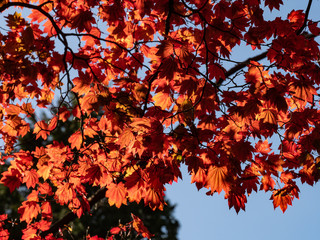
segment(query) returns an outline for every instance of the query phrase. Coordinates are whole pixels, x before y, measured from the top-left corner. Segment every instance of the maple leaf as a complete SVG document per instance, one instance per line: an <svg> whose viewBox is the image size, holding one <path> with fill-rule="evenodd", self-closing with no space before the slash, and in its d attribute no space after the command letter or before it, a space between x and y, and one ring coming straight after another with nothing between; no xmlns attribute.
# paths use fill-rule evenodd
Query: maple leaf
<svg viewBox="0 0 320 240"><path fill-rule="evenodd" d="M86 45L90 46L94 46L96 44L100 44L100 41L95 38L100 38L101 34L101 32L98 28L94 27L92 27L90 31L90 35L84 35L81 40L86 42ZM75 83L75 87L77 86ZM91 88L86 89L88 90Z"/></svg>
<svg viewBox="0 0 320 240"><path fill-rule="evenodd" d="M108 199L108 203L111 205L109 206L115 205L119 209L122 204L127 205L127 191L124 184L121 182L117 184L113 183L108 186L108 190L106 192L106 196Z"/></svg>
<svg viewBox="0 0 320 240"><path fill-rule="evenodd" d="M78 132L73 133L69 138L68 140L71 145L71 149L72 148L80 149L83 142L82 133L80 131L76 131Z"/></svg>
<svg viewBox="0 0 320 240"><path fill-rule="evenodd" d="M132 146L133 142L135 139L135 137L133 133L131 128L127 128L123 130L118 139L118 143L120 146L120 148L129 147L129 150Z"/></svg>
<svg viewBox="0 0 320 240"><path fill-rule="evenodd" d="M155 105L161 107L161 109L166 110L164 109L169 109L171 106L173 102L169 93L158 92L157 94L153 96L153 99L155 103Z"/></svg>
<svg viewBox="0 0 320 240"><path fill-rule="evenodd" d="M60 203L61 204L65 204L72 200L74 198L75 194L74 190L72 188L70 183L65 183L63 182L57 186L57 190L55 194L57 196Z"/></svg>
<svg viewBox="0 0 320 240"><path fill-rule="evenodd" d="M150 238L154 236L154 235L150 233L146 227L144 225L141 219L136 216L135 215L131 213L131 217L133 218L133 224L132 222L133 228L138 232L136 233L143 235L141 236L145 238L152 239Z"/></svg>
<svg viewBox="0 0 320 240"><path fill-rule="evenodd" d="M268 6L271 11L272 11L274 7L276 9L279 10L281 4L283 4L282 0L265 0L265 6Z"/></svg>
<svg viewBox="0 0 320 240"><path fill-rule="evenodd" d="M229 184L227 180L228 173L226 172L228 171L226 166L219 167L215 166L210 166L208 170L206 181L206 185L211 188L211 192L214 193L215 191L219 193L223 190L226 192L228 192L229 188Z"/></svg>
<svg viewBox="0 0 320 240"><path fill-rule="evenodd" d="M92 24L96 24L95 20L92 15L93 14L91 11L85 10L86 11L81 11L75 15L72 19L72 28L76 28L80 31L78 32L83 32L85 29L89 34L92 28Z"/></svg>
<svg viewBox="0 0 320 240"><path fill-rule="evenodd" d="M301 105L300 102L305 104L307 102L313 102L313 96L317 94L317 92L314 86L311 85L306 82L302 82L298 81L300 82L295 82L290 85L290 90L293 94L292 95L297 104Z"/></svg>
<svg viewBox="0 0 320 240"><path fill-rule="evenodd" d="M316 36L320 34L320 27L319 29L318 24L319 23L315 22L310 21L308 25L308 27L311 33Z"/></svg>
<svg viewBox="0 0 320 240"><path fill-rule="evenodd" d="M29 170L31 171L26 171L24 172L23 181L21 182L26 183L26 185L29 189L30 187L34 188L35 186L39 181L39 176L37 172L33 169Z"/></svg>
<svg viewBox="0 0 320 240"><path fill-rule="evenodd" d="M145 204L148 204L150 208L154 210L158 208L161 210L163 210L163 205L162 200L163 202L162 195L163 194L161 194L153 188L149 188L146 193L145 200Z"/></svg>
<svg viewBox="0 0 320 240"><path fill-rule="evenodd" d="M264 154L267 154L271 151L270 146L271 148L271 144L268 144L268 140L266 138L266 140L262 142L262 140L259 140L256 144L255 148L257 152Z"/></svg>
<svg viewBox="0 0 320 240"><path fill-rule="evenodd" d="M264 175L262 178L261 183L262 183L260 187L260 191L261 190L263 189L266 193L269 190L273 190L275 185L275 181L272 179L270 175Z"/></svg>
<svg viewBox="0 0 320 240"><path fill-rule="evenodd" d="M45 140L46 140L48 135L49 135L48 127L47 122L46 124L43 120L36 123L33 131L36 135L36 139L38 139L40 137Z"/></svg>
<svg viewBox="0 0 320 240"><path fill-rule="evenodd" d="M245 212L245 205L247 202L247 198L245 194L240 194L232 192L229 193L225 195L225 198L228 199L229 207L230 208L234 207L237 213L241 210L240 209L244 210Z"/></svg>
<svg viewBox="0 0 320 240"><path fill-rule="evenodd" d="M255 117L259 120L262 120L263 123L268 123L272 124L277 125L277 111L273 109L264 109L260 114Z"/></svg>
<svg viewBox="0 0 320 240"><path fill-rule="evenodd" d="M8 187L9 187L10 191L11 192L12 192L21 185L21 174L17 169L13 168L12 167L9 171L2 173L1 183L2 183Z"/></svg>
<svg viewBox="0 0 320 240"><path fill-rule="evenodd" d="M35 218L36 218L41 211L41 209L38 203L34 201L24 201L22 206L20 208L19 206L18 212L21 216L21 218L19 218L23 221L27 221L25 222L29 223Z"/></svg>
<svg viewBox="0 0 320 240"><path fill-rule="evenodd" d="M292 196L291 196L287 193L285 189L281 189L279 190L273 191L273 193L270 199L271 200L273 200L274 209L275 209L280 206L280 208L283 212L283 214L286 210L288 205L292 205Z"/></svg>

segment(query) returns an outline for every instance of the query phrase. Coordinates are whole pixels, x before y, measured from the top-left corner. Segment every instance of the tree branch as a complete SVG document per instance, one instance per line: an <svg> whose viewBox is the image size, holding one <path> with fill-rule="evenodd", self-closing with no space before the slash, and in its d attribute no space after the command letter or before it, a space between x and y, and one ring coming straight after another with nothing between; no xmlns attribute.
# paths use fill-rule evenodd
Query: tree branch
<svg viewBox="0 0 320 240"><path fill-rule="evenodd" d="M48 235L48 234L57 232L59 229L68 224L77 218L77 216L72 212L71 212L67 214L62 218L53 224L49 229L45 231L40 234L42 238L43 238ZM105 197L106 190L105 188L101 188L103 189L99 189L92 197L90 197L88 202L89 202L90 207L91 209L94 205Z"/></svg>
<svg viewBox="0 0 320 240"><path fill-rule="evenodd" d="M311 7L312 3L312 0L309 0L306 10L304 21L303 25L301 27L296 33L298 35L300 35L301 34L303 30L306 26L307 21Z"/></svg>

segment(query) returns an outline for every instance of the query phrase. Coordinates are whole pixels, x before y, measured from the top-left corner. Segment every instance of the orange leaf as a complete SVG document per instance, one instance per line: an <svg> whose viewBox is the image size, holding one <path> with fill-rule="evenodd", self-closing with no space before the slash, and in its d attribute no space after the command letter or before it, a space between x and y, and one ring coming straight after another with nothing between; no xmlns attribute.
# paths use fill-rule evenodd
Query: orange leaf
<svg viewBox="0 0 320 240"><path fill-rule="evenodd" d="M79 131L78 131L74 133L69 137L68 141L71 145L71 149L72 148L80 149L81 146L83 141L81 132Z"/></svg>
<svg viewBox="0 0 320 240"><path fill-rule="evenodd" d="M169 109L171 107L172 103L173 103L169 93L159 92L154 96L153 97L154 102L155 100L155 105L160 107L161 109L166 110L164 109Z"/></svg>
<svg viewBox="0 0 320 240"><path fill-rule="evenodd" d="M20 111L21 113L21 109L20 107L16 105L10 104L5 110L5 111L7 114L8 115L19 115Z"/></svg>
<svg viewBox="0 0 320 240"><path fill-rule="evenodd" d="M210 166L208 172L206 180L206 185L211 188L211 193L215 192L215 191L219 193L223 190L227 193L229 189L229 185L227 179L227 167L225 166L220 167L214 166Z"/></svg>
<svg viewBox="0 0 320 240"><path fill-rule="evenodd" d="M128 147L135 139L134 134L133 134L131 129L130 128L126 128L120 135L118 139L118 143L120 146L120 148Z"/></svg>
<svg viewBox="0 0 320 240"><path fill-rule="evenodd" d="M52 118L49 123L48 130L49 131L51 131L55 129L57 125L58 121L58 117L56 116Z"/></svg>
<svg viewBox="0 0 320 240"><path fill-rule="evenodd" d="M21 221L25 221L29 224L32 220L32 219L37 217L40 212L40 207L38 203L34 201L25 201L21 207L19 207L18 212L21 216L20 219Z"/></svg>
<svg viewBox="0 0 320 240"><path fill-rule="evenodd" d="M35 185L39 182L39 176L37 172L33 169L29 170L31 171L26 171L24 172L23 183L26 183L26 185L28 188L33 187L34 189Z"/></svg>
<svg viewBox="0 0 320 240"><path fill-rule="evenodd" d="M131 217L133 218L133 224L132 222L133 228L138 232L136 233L141 234L144 238L148 238L149 239L154 236L154 235L150 233L146 227L144 225L141 219L136 216L135 215L131 213Z"/></svg>
<svg viewBox="0 0 320 240"><path fill-rule="evenodd" d="M61 184L57 186L56 196L57 196L60 203L61 204L66 204L70 201L71 201L75 194L75 193L71 187L72 186L68 183L66 183L62 182Z"/></svg>
<svg viewBox="0 0 320 240"><path fill-rule="evenodd" d="M288 205L292 205L292 197L284 191L282 190L284 189L282 189L274 191L272 196L271 196L270 200L273 200L274 209L280 206L280 208L283 212L283 214L286 210Z"/></svg>
<svg viewBox="0 0 320 240"><path fill-rule="evenodd" d="M313 102L313 96L317 94L315 87L305 82L301 81L298 81L290 85L290 92L292 93L293 99L297 101L298 105L301 101L301 103L311 102L309 103Z"/></svg>
<svg viewBox="0 0 320 240"><path fill-rule="evenodd" d="M271 148L271 144L268 144L268 140L266 139L263 143L262 140L260 140L257 142L255 147L256 151L257 152L263 154L267 154L271 151L270 146Z"/></svg>
<svg viewBox="0 0 320 240"><path fill-rule="evenodd" d="M264 109L263 112L258 115L257 114L257 119L260 120L262 120L263 123L277 124L277 111L273 109Z"/></svg>
<svg viewBox="0 0 320 240"><path fill-rule="evenodd" d="M78 28L78 31L81 32L85 30L88 32L90 32L92 28L92 22L93 24L95 23L95 19L93 18L92 13L91 11L80 11L78 14L73 17L72 22L72 27L74 28Z"/></svg>
<svg viewBox="0 0 320 240"><path fill-rule="evenodd" d="M52 215L52 210L51 205L49 201L46 201L42 203L41 208L42 214L47 215L45 216L51 217Z"/></svg>
<svg viewBox="0 0 320 240"><path fill-rule="evenodd" d="M108 190L106 192L106 196L108 199L109 204L110 206L115 205L119 209L122 204L127 205L127 199L126 194L127 196L127 191L124 185L125 184L121 182L117 184L113 183L112 183L108 186Z"/></svg>
<svg viewBox="0 0 320 240"><path fill-rule="evenodd" d="M155 54L161 57L166 58L173 54L173 44L169 41L163 41L158 47L159 49L157 53Z"/></svg>
<svg viewBox="0 0 320 240"><path fill-rule="evenodd" d="M264 175L261 181L262 185L261 183L260 190L264 189L266 193L269 189L273 190L275 185L275 181L272 179L270 175Z"/></svg>
<svg viewBox="0 0 320 240"><path fill-rule="evenodd" d="M43 120L41 121L40 121L35 124L34 131L33 131L36 135L36 139L38 139L40 137L45 140L47 139L47 135L51 132L48 131L48 126Z"/></svg>

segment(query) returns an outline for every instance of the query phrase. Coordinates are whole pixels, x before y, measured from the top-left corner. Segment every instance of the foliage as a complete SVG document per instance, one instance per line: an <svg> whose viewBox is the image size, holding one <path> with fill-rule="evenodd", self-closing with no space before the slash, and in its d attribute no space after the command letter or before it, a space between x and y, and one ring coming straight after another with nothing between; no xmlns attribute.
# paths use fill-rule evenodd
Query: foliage
<svg viewBox="0 0 320 240"><path fill-rule="evenodd" d="M125 223L130 222L132 213L145 221L147 227L154 235L154 239L165 239L172 240L177 239L177 235L179 224L173 215L174 205L173 207L167 199L163 211L158 210L154 211L140 203L130 203L126 206L119 208L109 205L105 198L99 202L97 202L90 212L85 214L70 224L68 228L64 228L64 235L69 239L81 239L85 233L92 235L106 236L111 228L121 223ZM40 138L36 140L36 135L30 131L23 138L19 139L18 148L27 151L34 151L36 147L46 146L54 141L64 142L67 145L69 136L79 127L76 121L67 120L63 125L58 125L56 129L49 134L52 139L49 143L48 139L45 141ZM17 212L18 207L25 199L29 193L27 189L15 191L11 195L9 189L3 185L0 185L0 195L1 207L0 212L6 212L9 219L19 219ZM68 208L60 206L56 204L52 204L52 211L53 219L57 220L64 217L68 212ZM22 226L16 221L10 229L11 235L11 239L21 239L22 233ZM97 187L88 187L87 192L90 196L97 191ZM43 119L47 119L46 115L42 114ZM2 166L7 168L7 164ZM27 122L33 122L31 120Z"/></svg>
<svg viewBox="0 0 320 240"><path fill-rule="evenodd" d="M19 188L27 188L30 192L18 210L20 221L25 224L22 239L64 239L63 230L71 222L85 214L105 196L110 205L118 208L129 203L142 203L154 210L164 208L165 184L171 184L181 178L180 165L185 163L197 188L208 188L208 195L224 192L230 206L237 211L244 210L249 195L254 191L270 192L274 207L285 211L299 195L298 181L312 185L319 180L320 127L319 123L319 44L315 39L320 33L317 20L308 19L313 0L307 1L305 10L292 10L285 19L277 17L266 21L266 11L279 12L283 4L283 0L236 0L232 1L166 0L153 0L25 1L13 2L6 0L0 2L0 12L17 7L31 11L27 18L18 13L6 13L7 28L0 33L0 130L4 143L1 163L10 163L10 167L2 172L1 181L12 192ZM107 238L131 238L133 233L150 239L150 233L139 218L132 214L132 222L111 229ZM31 151L13 151L19 139L31 131L48 144ZM78 125L66 143L62 140L50 143L54 129L64 126L69 119ZM232 53L235 48L246 44L250 46L255 56L237 61ZM68 207L71 213L52 224L52 207L55 203ZM10 219L1 214L1 235L5 240ZM50 121L46 121L38 113L40 109L51 109ZM99 189L91 196L87 189ZM34 121L34 127L26 120L31 117ZM99 237L86 235L87 240Z"/></svg>

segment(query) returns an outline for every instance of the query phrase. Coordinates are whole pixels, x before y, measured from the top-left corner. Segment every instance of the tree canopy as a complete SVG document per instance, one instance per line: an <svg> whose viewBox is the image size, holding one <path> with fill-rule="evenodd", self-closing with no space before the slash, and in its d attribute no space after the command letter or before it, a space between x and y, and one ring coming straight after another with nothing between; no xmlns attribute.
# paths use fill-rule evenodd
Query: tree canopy
<svg viewBox="0 0 320 240"><path fill-rule="evenodd" d="M309 19L312 0L306 1L305 9L293 9L285 18L265 16L267 12L278 13L285 3L290 7L290 3L279 0L103 0L73 1L67 0L0 1L0 12L6 23L0 30L0 133L3 143L0 163L10 167L1 169L1 183L11 191L27 190L27 197L18 208L19 219L14 221L5 214L0 215L0 238L9 239L11 225L20 225L23 229L23 239L65 239L63 229L68 229L69 223L91 211L101 199L106 198L109 205L119 208L130 203L141 203L153 210L165 208L165 185L179 180L181 163L187 165L192 181L198 189L208 188L208 195L224 193L230 207L237 211L244 210L247 199L253 191L269 191L275 208L279 207L284 212L294 199L299 197L299 182L312 185L320 179L320 131L319 86L320 82L319 19ZM109 229L107 239L129 239L139 235L146 238L153 237L140 218L132 213L132 221ZM36 139L46 144L31 149L19 149L19 140L28 134L34 134ZM67 207L70 213L54 221L52 212L54 204ZM56 130L70 128L70 120L74 127L68 138L53 139ZM238 47L251 47L250 56L239 57L233 54ZM86 234L85 239L105 239L99 236ZM43 117L42 110L50 114L49 119Z"/></svg>

